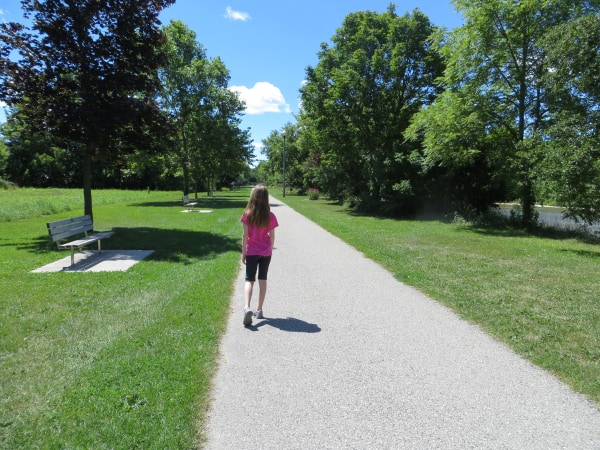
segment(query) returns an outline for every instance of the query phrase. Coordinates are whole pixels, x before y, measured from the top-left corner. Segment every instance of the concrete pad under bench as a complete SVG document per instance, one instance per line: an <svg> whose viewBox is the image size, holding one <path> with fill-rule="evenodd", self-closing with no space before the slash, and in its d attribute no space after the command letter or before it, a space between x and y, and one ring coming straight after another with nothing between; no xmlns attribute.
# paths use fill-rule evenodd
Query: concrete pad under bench
<svg viewBox="0 0 600 450"><path fill-rule="evenodd" d="M119 271L124 272L154 252L154 250L104 250L100 253L97 251L85 250L74 255L75 261L74 265L71 265L71 255L32 271L32 273L67 272L98 272Z"/></svg>

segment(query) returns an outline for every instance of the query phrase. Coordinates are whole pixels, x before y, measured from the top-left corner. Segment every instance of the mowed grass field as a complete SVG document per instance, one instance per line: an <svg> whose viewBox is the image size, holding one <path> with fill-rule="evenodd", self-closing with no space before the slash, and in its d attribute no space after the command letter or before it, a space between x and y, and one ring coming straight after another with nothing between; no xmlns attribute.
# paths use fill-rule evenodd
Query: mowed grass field
<svg viewBox="0 0 600 450"><path fill-rule="evenodd" d="M218 344L225 327L234 281L239 268L241 236L240 216L246 204L249 191L224 192L211 199L201 195L198 208L214 210L211 214L182 213L181 192L157 192L97 191L93 193L95 229L99 231L114 230L116 234L103 241L103 249L156 250L152 255L125 272L81 273L30 273L34 269L69 255L69 250L58 250L48 237L45 222L83 215L83 196L80 190L20 190L0 192L0 350L0 448L13 449L51 448L176 449L197 448L202 441L203 419L211 380L216 367Z"/></svg>
<svg viewBox="0 0 600 450"><path fill-rule="evenodd" d="M181 449L202 447L211 381L218 363L218 345L225 327L240 259L241 227L239 220L251 190L218 192L214 199L201 195L196 209L212 209L210 214L182 213L181 192L94 191L94 215L96 231L114 230L116 234L102 243L104 249L155 250L152 255L125 272L83 273L30 273L35 269L69 255L68 250L59 251L46 234L46 222L82 215L82 193L77 190L17 190L0 192L0 448L15 449L46 448ZM559 233L532 234L501 227L476 227L467 223L451 223L435 220L399 220L358 215L342 206L290 195L284 201L384 266L396 277L436 299L600 405L600 250L599 243Z"/></svg>

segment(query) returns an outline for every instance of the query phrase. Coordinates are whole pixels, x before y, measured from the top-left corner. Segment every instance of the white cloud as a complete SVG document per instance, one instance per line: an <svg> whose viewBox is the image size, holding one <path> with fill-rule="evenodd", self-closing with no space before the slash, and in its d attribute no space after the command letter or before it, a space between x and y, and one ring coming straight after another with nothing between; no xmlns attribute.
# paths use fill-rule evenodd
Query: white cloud
<svg viewBox="0 0 600 450"><path fill-rule="evenodd" d="M248 13L234 10L229 6L227 6L225 15L224 16L225 18L233 20L246 21L252 18L250 16Z"/></svg>
<svg viewBox="0 0 600 450"><path fill-rule="evenodd" d="M291 113L290 107L285 101L284 97L279 88L268 82L258 82L251 88L244 86L231 86L230 90L238 93L240 98L246 103L246 113L251 115L256 114L260 114L269 112L280 113Z"/></svg>

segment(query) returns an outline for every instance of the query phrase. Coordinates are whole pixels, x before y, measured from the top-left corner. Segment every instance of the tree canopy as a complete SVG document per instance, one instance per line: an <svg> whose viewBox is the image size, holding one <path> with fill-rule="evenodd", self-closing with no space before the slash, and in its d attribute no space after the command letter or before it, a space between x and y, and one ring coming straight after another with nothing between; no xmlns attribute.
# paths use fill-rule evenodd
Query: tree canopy
<svg viewBox="0 0 600 450"><path fill-rule="evenodd" d="M417 10L401 17L396 15L394 6L390 5L388 11L382 14L366 11L349 14L332 39L333 46L322 45L317 66L307 68L306 85L301 89L303 110L300 117L300 123L308 123L312 129L320 165L318 178L320 186L335 198L355 198L358 202L397 206L411 204L417 196L419 170L417 160L418 147L404 141L403 134L410 122L412 115L433 101L439 91L434 80L442 73L443 65L440 55L432 49L428 39L435 29L426 16Z"/></svg>
<svg viewBox="0 0 600 450"><path fill-rule="evenodd" d="M94 159L110 160L141 145L151 146L166 129L166 122L155 100L158 85L157 69L164 64L164 56L161 52L164 37L159 27L158 15L162 9L171 4L174 0L111 0L104 2L85 0L76 3L60 0L42 2L25 0L22 3L26 18L32 20L31 28L15 23L0 23L0 98L26 118L31 132L47 132L76 144L73 149L81 152L85 213L92 214L91 180L91 164Z"/></svg>
<svg viewBox="0 0 600 450"><path fill-rule="evenodd" d="M428 207L452 213L482 213L500 201L519 201L523 226L535 222L535 202L553 202L567 208L566 215L589 222L600 221L600 0L453 0L464 24L450 31L437 27L418 9L399 17L392 3L385 12L360 11L349 14L329 42L321 45L316 66L306 67L306 83L301 89L302 106L296 122L274 132L263 141L266 160L257 171L270 183L281 183L285 163L287 185L303 192L315 187L331 198L383 212L407 215ZM253 160L249 131L240 129L243 102L228 89L229 73L221 58L209 59L193 33L180 21L158 29L157 11L171 2L84 2L76 7L61 0L38 2L22 2L33 23L31 29L13 23L0 25L0 100L8 102L13 112L3 130L5 147L0 151L0 169L22 182L59 173L83 172L87 207L91 208L91 163L96 160L124 168L141 180L182 174L184 194L194 185L231 181Z"/></svg>
<svg viewBox="0 0 600 450"><path fill-rule="evenodd" d="M165 46L167 62L159 72L162 85L160 93L161 104L173 121L176 131L172 140L171 151L183 171L184 181L183 191L186 196L190 188L191 176L197 181L205 178L209 191L217 176L227 176L234 180L242 170L242 166L250 162L252 155L249 133L240 129L240 116L244 109L244 105L237 95L228 89L229 72L220 58L209 59L203 46L196 41L196 35L180 21L173 21L164 28L167 39Z"/></svg>
<svg viewBox="0 0 600 450"><path fill-rule="evenodd" d="M579 91L580 106L593 98L589 90L576 88L574 82L552 77L557 83L549 82L548 73L565 66L556 59L555 40L548 38L593 11L597 15L598 1L571 1L525 0L518 2L503 0L455 0L454 4L465 19L464 25L448 34L438 34L437 43L447 65L441 82L445 91L432 106L420 112L411 131L413 137L424 136L424 150L429 167L439 166L469 174L470 183L467 187L472 196L479 194L483 202L474 206L484 209L495 201L502 201L509 195L521 200L523 225L530 225L533 219L533 207L538 196L543 164L550 162L546 153L548 140L558 136L550 131L565 112L573 120L569 105L575 105L574 93ZM569 51L573 70L583 62L581 56ZM597 109L593 101L579 112ZM589 76L580 81L588 87Z"/></svg>
<svg viewBox="0 0 600 450"><path fill-rule="evenodd" d="M600 13L585 9L583 15L556 27L548 32L544 38L544 46L547 50L548 69L545 74L545 80L552 94L549 100L550 107L555 112L545 132L542 159L536 174L540 182L540 189L542 194L553 196L559 204L567 207L566 215L576 219L581 219L589 223L600 220L600 17Z"/></svg>

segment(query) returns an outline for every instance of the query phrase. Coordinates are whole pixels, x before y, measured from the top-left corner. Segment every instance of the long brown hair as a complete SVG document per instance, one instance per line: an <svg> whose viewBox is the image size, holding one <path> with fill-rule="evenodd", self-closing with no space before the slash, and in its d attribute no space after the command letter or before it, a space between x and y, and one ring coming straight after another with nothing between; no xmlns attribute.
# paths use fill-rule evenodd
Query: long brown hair
<svg viewBox="0 0 600 450"><path fill-rule="evenodd" d="M246 209L248 213L247 217L248 225L258 228L267 228L270 220L270 214L269 196L267 188L261 185L257 185L253 190L250 196Z"/></svg>

